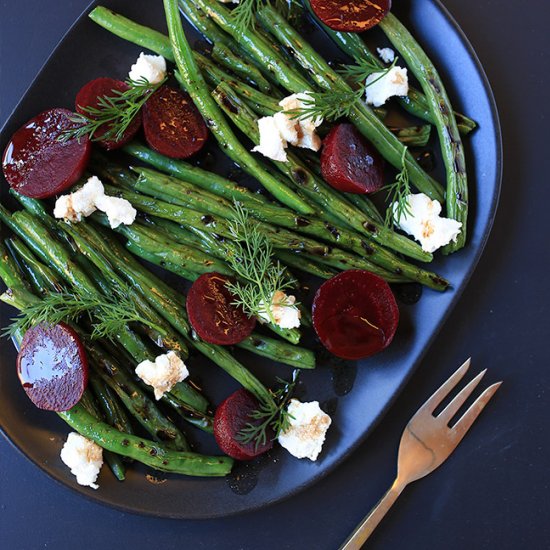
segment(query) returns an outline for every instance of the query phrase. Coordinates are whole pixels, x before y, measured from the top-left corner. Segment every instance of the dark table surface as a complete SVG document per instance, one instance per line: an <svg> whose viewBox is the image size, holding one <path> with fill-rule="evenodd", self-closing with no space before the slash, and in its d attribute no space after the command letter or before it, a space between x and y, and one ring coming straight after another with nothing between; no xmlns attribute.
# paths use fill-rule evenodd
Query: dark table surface
<svg viewBox="0 0 550 550"><path fill-rule="evenodd" d="M315 486L285 502L251 514L214 521L185 521L163 520L125 514L87 501L49 479L0 437L0 548L12 550L42 548L120 548L335 549L393 480L398 442L404 425L417 408L466 356L472 355L476 369L489 367L491 381L502 378L506 383L453 456L431 476L409 487L370 541L369 548L437 549L550 548L550 526L548 510L550 427L548 414L550 377L550 314L547 270L550 265L548 220L550 159L547 135L550 35L547 26L550 11L546 0L534 0L521 6L514 0L443 0L473 44L487 72L499 106L504 135L505 176L500 206L488 247L462 299L401 396L367 441L339 468ZM4 0L0 1L0 127L67 28L86 7L88 0Z"/></svg>

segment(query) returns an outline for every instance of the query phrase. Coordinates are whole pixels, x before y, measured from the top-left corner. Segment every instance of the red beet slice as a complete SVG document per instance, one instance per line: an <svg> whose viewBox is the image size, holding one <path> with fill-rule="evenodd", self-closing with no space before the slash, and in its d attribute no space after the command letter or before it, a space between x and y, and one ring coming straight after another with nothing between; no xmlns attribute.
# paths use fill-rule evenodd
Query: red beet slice
<svg viewBox="0 0 550 550"><path fill-rule="evenodd" d="M69 119L74 116L74 112L61 108L56 108L42 112L16 131L11 138L3 154L2 164L4 176L12 188L25 196L40 199L50 197L61 193L75 183L83 174L90 156L91 146L88 138L74 139L60 142L59 138L63 131L78 126Z"/></svg>
<svg viewBox="0 0 550 550"><path fill-rule="evenodd" d="M143 125L145 137L149 145L158 152L172 158L187 158L198 152L205 145L208 135L207 127L201 115L188 94L174 88L164 85L151 96L144 106L143 111Z"/></svg>
<svg viewBox="0 0 550 550"><path fill-rule="evenodd" d="M85 108L99 108L99 98L104 97L116 97L115 92L123 92L127 90L128 86L125 82L107 77L101 77L93 80L84 85L77 94L75 102L77 112L86 115ZM95 132L94 137L102 147L108 150L118 149L133 139L141 125L141 113L138 113L131 122L128 127L119 140L107 139L102 139L102 136L109 130L110 125L103 125Z"/></svg>
<svg viewBox="0 0 550 550"><path fill-rule="evenodd" d="M349 270L339 274L324 283L318 290L314 299L312 312L314 328L322 343L330 352L339 357L352 360L368 357L385 349L392 341L396 331L399 319L399 310L394 296L388 284L381 278L367 271L357 270Z"/></svg>
<svg viewBox="0 0 550 550"><path fill-rule="evenodd" d="M224 400L217 409L214 418L214 434L217 444L224 453L237 460L250 460L264 453L272 448L275 435L272 430L268 430L266 443L257 447L255 442L245 443L239 440L239 433L248 423L257 424L261 422L248 416L260 406L259 401L248 391L244 389L239 389Z"/></svg>
<svg viewBox="0 0 550 550"><path fill-rule="evenodd" d="M197 334L205 341L213 344L224 345L230 345L239 343L251 334L256 324L255 318L248 317L242 308L232 305L236 298L229 292L226 285L230 279L220 274L214 272L201 275L193 284L187 296L186 306L190 322Z"/></svg>
<svg viewBox="0 0 550 550"><path fill-rule="evenodd" d="M341 191L358 194L372 193L382 188L384 181L384 161L375 149L352 124L344 123L334 126L324 140L321 158L321 167L323 178L333 187Z"/></svg>
<svg viewBox="0 0 550 550"><path fill-rule="evenodd" d="M17 359L17 369L19 378L24 389L31 401L40 409L56 411L64 411L73 407L80 399L86 387L88 379L88 365L84 348L76 332L67 325L61 323L53 326L44 324L38 325L28 330L23 339Z"/></svg>
<svg viewBox="0 0 550 550"><path fill-rule="evenodd" d="M318 18L326 25L332 29L339 31L360 33L367 30L378 24L387 14L391 8L391 0L310 0L311 6Z"/></svg>

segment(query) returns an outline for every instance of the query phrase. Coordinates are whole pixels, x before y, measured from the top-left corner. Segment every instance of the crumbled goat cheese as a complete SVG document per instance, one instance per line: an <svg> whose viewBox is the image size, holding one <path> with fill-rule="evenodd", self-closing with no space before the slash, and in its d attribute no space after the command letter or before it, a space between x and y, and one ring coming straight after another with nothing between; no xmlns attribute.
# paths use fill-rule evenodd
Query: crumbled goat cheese
<svg viewBox="0 0 550 550"><path fill-rule="evenodd" d="M368 104L378 107L386 103L388 99L394 96L406 96L409 90L407 69L395 66L385 73L381 72L375 72L368 76L366 82L366 100Z"/></svg>
<svg viewBox="0 0 550 550"><path fill-rule="evenodd" d="M301 110L311 105L305 102L310 99L309 92L294 94L285 98L278 103L284 110L276 114L283 115L294 128L295 134L291 139L286 139L290 144L303 148L307 148L316 151L320 149L322 141L320 137L315 132L316 128L322 124L323 120L319 117L314 118L310 117L301 119L292 119L292 115L284 115L284 112Z"/></svg>
<svg viewBox="0 0 550 550"><path fill-rule="evenodd" d="M389 64L393 62L395 59L395 51L392 49L387 47L385 48L377 48L377 51L380 57L384 62Z"/></svg>
<svg viewBox="0 0 550 550"><path fill-rule="evenodd" d="M169 392L175 384L182 381L190 375L186 366L179 356L175 352L171 351L167 353L157 356L154 362L146 360L137 365L135 372L144 382L154 388L154 395L157 400L161 399L165 392Z"/></svg>
<svg viewBox="0 0 550 550"><path fill-rule="evenodd" d="M412 194L407 197L407 208L397 223L396 214L397 202L392 205L394 216L394 223L404 231L420 242L423 250L427 252L432 253L438 249L457 239L462 227L462 223L452 219L440 217L442 206L438 201L430 199L427 195L420 193L418 194Z"/></svg>
<svg viewBox="0 0 550 550"><path fill-rule="evenodd" d="M329 415L322 411L317 401L303 403L295 399L291 399L287 409L289 415L289 428L278 436L279 443L293 455L298 458L308 458L314 462L320 453L326 436L326 433L331 423L331 419Z"/></svg>
<svg viewBox="0 0 550 550"><path fill-rule="evenodd" d="M258 127L260 134L260 144L252 149L253 152L258 152L267 157L277 161L286 162L287 160L287 156L285 150L286 142L282 137L273 116L260 118L258 121Z"/></svg>
<svg viewBox="0 0 550 550"><path fill-rule="evenodd" d="M279 290L273 294L270 307L271 318L262 300L259 305L259 316L262 321L269 322L273 322L282 328L287 329L298 328L300 325L301 312L295 305L296 300L295 296L288 296L283 292Z"/></svg>
<svg viewBox="0 0 550 550"><path fill-rule="evenodd" d="M162 56L152 55L148 55L143 52L141 52L135 64L132 65L129 74L130 80L139 81L145 79L151 84L157 84L163 80L166 76L167 71L166 62Z"/></svg>
<svg viewBox="0 0 550 550"><path fill-rule="evenodd" d="M63 218L69 221L74 222L81 221L82 217L86 217L92 214L96 209L96 202L98 198L104 195L104 188L102 183L96 176L92 176L87 181L83 187L71 194L62 196L57 199L54 210L54 217L59 218Z"/></svg>
<svg viewBox="0 0 550 550"><path fill-rule="evenodd" d="M97 210L99 210L107 214L111 228L117 228L120 224L130 225L134 222L137 212L130 202L125 199L105 195L103 184L96 176L92 176L87 181L83 187L71 194L62 196L57 199L54 209L54 217L61 218L73 222L77 222L81 221L82 217L87 217Z"/></svg>
<svg viewBox="0 0 550 550"><path fill-rule="evenodd" d="M61 460L69 467L71 471L76 477L78 484L96 489L100 487L95 483L103 463L102 448L94 442L86 438L75 432L70 432L60 454Z"/></svg>
<svg viewBox="0 0 550 550"><path fill-rule="evenodd" d="M96 201L96 208L107 215L111 228L116 228L122 224L127 225L131 225L135 220L137 212L130 202L125 199L104 195Z"/></svg>
<svg viewBox="0 0 550 550"><path fill-rule="evenodd" d="M287 112L302 109L307 106L304 101L308 99L309 91L298 94L294 94L285 98L278 103L283 109L272 116L259 119L258 126L260 137L260 144L253 149L254 152L260 152L265 156L274 160L286 162L287 158L285 150L289 144L299 147L318 151L322 143L320 138L315 132L316 128L322 123L322 118L293 119Z"/></svg>

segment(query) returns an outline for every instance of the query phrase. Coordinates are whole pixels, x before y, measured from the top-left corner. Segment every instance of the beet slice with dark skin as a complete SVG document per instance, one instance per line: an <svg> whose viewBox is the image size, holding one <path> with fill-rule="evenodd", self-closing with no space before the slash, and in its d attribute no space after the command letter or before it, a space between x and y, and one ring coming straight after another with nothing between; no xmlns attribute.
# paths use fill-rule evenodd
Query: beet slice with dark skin
<svg viewBox="0 0 550 550"><path fill-rule="evenodd" d="M243 309L234 305L235 298L230 292L226 286L230 279L216 272L202 274L193 284L187 296L186 306L190 323L201 339L209 343L220 345L231 345L239 343L251 334L256 324L256 319L247 316Z"/></svg>
<svg viewBox="0 0 550 550"><path fill-rule="evenodd" d="M75 102L77 112L92 118L94 118L86 113L86 108L99 108L99 99L102 97L116 97L115 92L125 92L129 87L125 82L107 77L101 77L93 80L84 85L77 94ZM141 125L141 113L138 113L132 120L128 127L119 140L109 139L102 139L102 137L109 129L111 125L102 125L94 135L94 140L107 150L112 150L120 148L133 139L136 134L139 130Z"/></svg>
<svg viewBox="0 0 550 550"><path fill-rule="evenodd" d="M324 140L321 156L321 169L323 177L331 186L340 191L357 194L364 194L376 192L382 188L384 183L384 161L376 150L360 133L353 124L344 123L334 126Z"/></svg>
<svg viewBox="0 0 550 550"><path fill-rule="evenodd" d="M363 32L377 25L387 14L391 8L392 0L310 0L311 7L319 19L327 26L334 30L346 32L354 32L358 33Z"/></svg>
<svg viewBox="0 0 550 550"><path fill-rule="evenodd" d="M201 115L189 95L177 89L164 85L151 96L143 107L143 127L146 140L151 147L160 153L172 158L178 158L182 159L190 157L202 149L208 139L208 129Z"/></svg>
<svg viewBox="0 0 550 550"><path fill-rule="evenodd" d="M40 199L50 197L61 193L73 185L84 174L91 151L90 141L87 137L63 141L59 139L63 131L78 126L70 119L76 115L71 111L63 108L54 108L41 113L29 121L13 134L3 154L2 165L4 175L11 188L25 196Z"/></svg>
<svg viewBox="0 0 550 550"><path fill-rule="evenodd" d="M68 410L78 403L87 385L88 379L88 364L84 348L76 332L64 323L54 325L41 324L31 328L25 333L17 359L17 372L22 385L29 398L40 409L55 411L59 412Z"/></svg>
<svg viewBox="0 0 550 550"><path fill-rule="evenodd" d="M344 359L355 360L372 356L389 346L394 337L399 321L399 310L394 296L388 284L381 278L367 271L357 270L348 270L337 275L327 281L319 288L314 299L312 311L313 326L323 345L333 354Z"/></svg>
<svg viewBox="0 0 550 550"><path fill-rule="evenodd" d="M268 429L266 444L256 446L256 442L243 443L239 438L239 432L249 424L258 424L262 422L249 416L252 412L258 409L260 405L259 401L248 391L244 389L239 389L224 400L217 409L215 413L213 429L217 444L224 453L237 460L250 460L266 452L272 448L275 435L274 430Z"/></svg>

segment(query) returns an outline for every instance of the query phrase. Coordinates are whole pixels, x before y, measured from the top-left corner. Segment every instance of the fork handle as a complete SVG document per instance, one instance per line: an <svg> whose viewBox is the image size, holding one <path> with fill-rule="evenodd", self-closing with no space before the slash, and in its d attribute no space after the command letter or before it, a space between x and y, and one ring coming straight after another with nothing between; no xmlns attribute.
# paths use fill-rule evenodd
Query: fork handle
<svg viewBox="0 0 550 550"><path fill-rule="evenodd" d="M399 479L396 479L390 488L378 503L356 528L350 536L339 549L341 550L360 550L363 545L373 532L402 492L405 486Z"/></svg>

